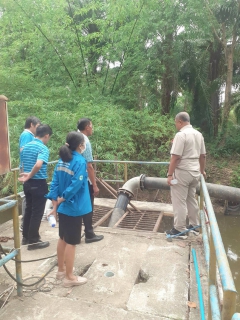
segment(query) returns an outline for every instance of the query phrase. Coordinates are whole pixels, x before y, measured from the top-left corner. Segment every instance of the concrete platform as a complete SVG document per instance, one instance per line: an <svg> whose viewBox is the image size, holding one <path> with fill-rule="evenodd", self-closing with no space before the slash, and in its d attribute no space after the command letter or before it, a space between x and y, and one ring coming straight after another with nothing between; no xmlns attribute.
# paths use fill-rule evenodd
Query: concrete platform
<svg viewBox="0 0 240 320"><path fill-rule="evenodd" d="M201 277L202 285L206 284L207 277L204 262L201 236L193 236L184 241L175 240L171 242L167 242L164 234L151 232L135 231L116 228L99 227L95 230L97 234L104 234L104 239L99 242L86 244L83 237L81 244L77 246L75 262L76 273L86 276L89 281L83 286L71 288L64 288L60 281L54 280L57 267L47 276L45 285L37 290L24 290L23 298L17 297L15 289L9 301L0 312L0 319L22 320L83 319L91 320L106 319L163 319L200 319L195 273L191 257L191 251L192 245L196 249ZM22 263L22 270L23 278L34 277L25 281L29 284L37 281L39 277L44 275L56 262L56 257L49 257L55 254L58 237L58 228L51 228L45 220L41 225L40 233L43 240L50 240L50 247L40 250L28 251L26 247L21 247L22 260L32 260L46 257L45 260L27 263ZM15 282L7 274L2 266L0 272L0 293ZM10 221L0 226L0 236L12 237L12 222ZM15 263L11 261L6 264L10 272L15 275ZM196 308L188 308L188 301L196 302ZM4 246L12 247L14 242L10 239ZM204 285L204 298L206 307L207 291ZM106 276L107 271L115 274L111 277Z"/></svg>
<svg viewBox="0 0 240 320"><path fill-rule="evenodd" d="M132 200L131 202L134 206L140 210L160 211L162 211L168 215L173 216L173 209L171 204L168 204L156 202L152 202L136 201ZM110 208L114 208L115 204L116 204L116 200L114 199L99 198L95 198L94 201L94 205L98 206L107 206ZM127 208L132 209L130 205L127 206L129 207Z"/></svg>

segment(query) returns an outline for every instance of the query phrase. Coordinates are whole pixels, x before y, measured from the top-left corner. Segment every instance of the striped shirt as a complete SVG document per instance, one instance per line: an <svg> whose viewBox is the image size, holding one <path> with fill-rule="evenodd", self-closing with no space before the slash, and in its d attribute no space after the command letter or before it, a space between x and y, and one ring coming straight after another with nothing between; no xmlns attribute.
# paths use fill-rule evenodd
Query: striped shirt
<svg viewBox="0 0 240 320"><path fill-rule="evenodd" d="M23 167L24 172L31 172L32 169L38 160L42 160L43 162L41 169L31 178L34 179L46 179L47 177L47 164L49 157L49 150L40 139L35 138L32 142L26 144L24 148L22 153Z"/></svg>
<svg viewBox="0 0 240 320"><path fill-rule="evenodd" d="M30 142L34 140L34 135L30 130L26 129L25 129L20 136L19 140L19 144L20 160L20 170L22 167L22 152L25 145Z"/></svg>

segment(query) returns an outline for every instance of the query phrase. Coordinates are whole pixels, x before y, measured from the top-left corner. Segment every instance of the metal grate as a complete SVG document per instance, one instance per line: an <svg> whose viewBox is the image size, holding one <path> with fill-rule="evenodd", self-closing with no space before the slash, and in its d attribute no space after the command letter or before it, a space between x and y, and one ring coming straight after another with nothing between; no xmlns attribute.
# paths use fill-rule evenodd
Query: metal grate
<svg viewBox="0 0 240 320"><path fill-rule="evenodd" d="M94 206L93 222L93 224L97 223L103 216L107 214L108 211L109 213L110 208L108 207L98 206Z"/></svg>
<svg viewBox="0 0 240 320"><path fill-rule="evenodd" d="M123 219L119 221L120 222L115 225L119 228L123 228L136 230L149 231L153 231L154 228L158 220L160 213L161 212L144 211L140 212L134 211L130 212L128 212L124 215Z"/></svg>
<svg viewBox="0 0 240 320"><path fill-rule="evenodd" d="M160 224L162 220L163 214L162 212L148 211L143 211L139 212L139 211L132 210L126 212L123 216L115 225L115 227L119 228L135 230L144 231L153 231L157 232L159 230ZM111 213L109 207L95 206L94 205L93 223L101 226L106 226L106 218L104 219L105 215L109 217ZM103 218L103 222L99 221Z"/></svg>

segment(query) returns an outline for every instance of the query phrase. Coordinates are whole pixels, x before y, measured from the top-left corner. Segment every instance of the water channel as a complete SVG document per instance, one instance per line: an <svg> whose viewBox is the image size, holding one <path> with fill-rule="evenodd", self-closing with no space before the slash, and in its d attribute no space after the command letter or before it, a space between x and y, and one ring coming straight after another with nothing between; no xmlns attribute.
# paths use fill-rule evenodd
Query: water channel
<svg viewBox="0 0 240 320"><path fill-rule="evenodd" d="M216 216L224 245L227 254L230 267L238 295L240 296L240 213L237 215L225 215L222 213L216 213ZM238 296L237 299L237 312L240 312L240 297Z"/></svg>

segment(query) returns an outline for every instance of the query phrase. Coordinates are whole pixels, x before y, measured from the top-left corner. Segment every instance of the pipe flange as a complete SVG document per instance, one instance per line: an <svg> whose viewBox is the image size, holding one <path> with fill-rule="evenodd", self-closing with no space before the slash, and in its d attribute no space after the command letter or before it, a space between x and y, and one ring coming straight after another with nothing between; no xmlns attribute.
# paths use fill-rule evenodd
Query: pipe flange
<svg viewBox="0 0 240 320"><path fill-rule="evenodd" d="M145 174L141 174L140 177L140 188L142 191L146 188L144 188L144 183L146 175Z"/></svg>
<svg viewBox="0 0 240 320"><path fill-rule="evenodd" d="M119 188L118 195L121 194L126 194L129 199L132 199L134 195L134 194L128 190L121 188Z"/></svg>

